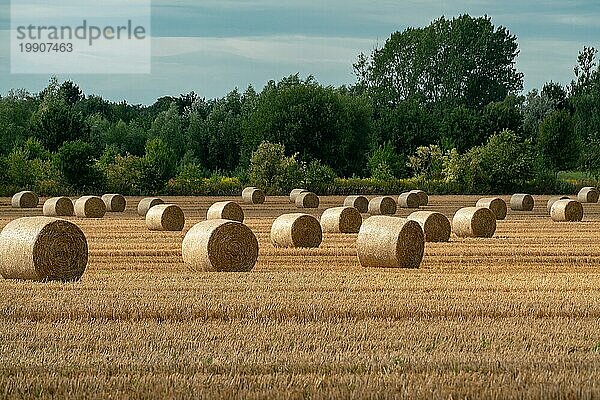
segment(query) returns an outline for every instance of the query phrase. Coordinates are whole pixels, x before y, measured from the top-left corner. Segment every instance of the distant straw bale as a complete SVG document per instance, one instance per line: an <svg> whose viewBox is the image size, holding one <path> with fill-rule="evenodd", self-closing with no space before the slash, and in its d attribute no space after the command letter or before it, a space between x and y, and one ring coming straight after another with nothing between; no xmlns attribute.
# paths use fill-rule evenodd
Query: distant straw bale
<svg viewBox="0 0 600 400"><path fill-rule="evenodd" d="M362 217L360 212L354 207L338 207L325 210L321 217L320 221L323 232L334 233L358 233L362 222Z"/></svg>

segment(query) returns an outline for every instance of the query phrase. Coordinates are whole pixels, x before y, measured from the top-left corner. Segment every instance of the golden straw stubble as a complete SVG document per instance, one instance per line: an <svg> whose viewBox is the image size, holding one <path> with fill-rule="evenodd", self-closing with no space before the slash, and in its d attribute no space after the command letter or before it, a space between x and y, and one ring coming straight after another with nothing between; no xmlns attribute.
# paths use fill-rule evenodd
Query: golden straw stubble
<svg viewBox="0 0 600 400"><path fill-rule="evenodd" d="M350 195L345 198L344 202L344 206L356 208L360 213L368 213L369 200L365 196L359 195Z"/></svg>
<svg viewBox="0 0 600 400"><path fill-rule="evenodd" d="M395 199L389 196L380 196L374 198L370 200L368 207L368 213L372 215L392 215L396 213L397 209L397 205Z"/></svg>
<svg viewBox="0 0 600 400"><path fill-rule="evenodd" d="M261 190L255 187L246 187L242 192L242 202L250 204L263 204L266 198L265 193Z"/></svg>
<svg viewBox="0 0 600 400"><path fill-rule="evenodd" d="M258 241L252 230L242 223L230 220L216 219L201 222L193 226L187 233L182 243L182 254L184 263L194 271L215 272L247 272L252 270L256 263L258 256Z"/></svg>
<svg viewBox="0 0 600 400"><path fill-rule="evenodd" d="M155 206L160 204L164 204L164 201L162 199L155 197L150 197L146 198L142 198L138 204L137 211L139 216L146 216L147 213L149 209Z"/></svg>
<svg viewBox="0 0 600 400"><path fill-rule="evenodd" d="M362 224L362 217L360 212L354 207L336 207L325 210L322 215L320 221L323 232L334 233L358 233Z"/></svg>
<svg viewBox="0 0 600 400"><path fill-rule="evenodd" d="M39 203L39 198L35 192L29 191L22 191L13 195L11 200L11 204L13 208L36 208Z"/></svg>
<svg viewBox="0 0 600 400"><path fill-rule="evenodd" d="M490 238L494 235L496 228L496 216L489 208L481 207L467 207L457 211L454 216L452 222L452 231L459 237Z"/></svg>
<svg viewBox="0 0 600 400"><path fill-rule="evenodd" d="M438 212L424 211L416 211L409 215L406 219L419 223L424 233L426 242L448 242L451 234L451 227L450 222L446 216Z"/></svg>
<svg viewBox="0 0 600 400"><path fill-rule="evenodd" d="M550 215L553 221L560 222L578 222L582 220L584 212L583 207L581 203L577 201L569 199L564 199L562 200L558 200L552 205Z"/></svg>
<svg viewBox="0 0 600 400"><path fill-rule="evenodd" d="M46 217L26 217L14 220L7 224L0 234L0 272L4 278L40 281L78 281L85 271L88 260L88 247L85 235L77 225L62 219Z"/></svg>
<svg viewBox="0 0 600 400"><path fill-rule="evenodd" d="M276 247L291 248L314 248L319 247L322 241L322 230L321 225L317 219L312 215L300 213L293 213L279 216L273 223L271 229L270 236L272 244Z"/></svg>
<svg viewBox="0 0 600 400"><path fill-rule="evenodd" d="M498 197L494 197L490 198L483 198L478 200L475 207L482 207L489 208L495 215L497 220L504 220L507 215L507 206L506 202L502 199Z"/></svg>
<svg viewBox="0 0 600 400"><path fill-rule="evenodd" d="M374 216L365 220L362 225L356 241L359 262L364 267L399 268L419 268L424 254L425 240L423 231L419 223L410 220L388 216Z"/></svg>
<svg viewBox="0 0 600 400"><path fill-rule="evenodd" d="M54 197L45 201L43 207L43 215L51 217L62 216L74 216L74 207L73 203L71 199L67 197Z"/></svg>
<svg viewBox="0 0 600 400"><path fill-rule="evenodd" d="M106 206L106 212L124 212L126 208L127 201L126 201L125 197L119 194L105 194L101 197Z"/></svg>
<svg viewBox="0 0 600 400"><path fill-rule="evenodd" d="M104 202L100 197L94 196L83 196L75 201L74 207L75 215L80 218L103 218L106 212L106 206Z"/></svg>
<svg viewBox="0 0 600 400"><path fill-rule="evenodd" d="M244 213L242 207L238 204L232 201L225 201L212 204L209 208L207 212L207 220L216 219L223 219L232 220L240 222L244 222Z"/></svg>
<svg viewBox="0 0 600 400"><path fill-rule="evenodd" d="M160 204L150 208L147 213L145 219L147 228L152 231L181 231L185 224L185 217L183 211L179 206L172 204Z"/></svg>

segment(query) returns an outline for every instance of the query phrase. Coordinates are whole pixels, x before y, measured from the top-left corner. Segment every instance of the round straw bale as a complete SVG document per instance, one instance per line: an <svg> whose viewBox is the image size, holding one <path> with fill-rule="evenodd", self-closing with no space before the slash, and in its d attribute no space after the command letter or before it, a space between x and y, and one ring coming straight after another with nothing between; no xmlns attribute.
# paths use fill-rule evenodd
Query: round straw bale
<svg viewBox="0 0 600 400"><path fill-rule="evenodd" d="M553 221L560 222L580 222L583 218L583 207L581 203L577 201L569 199L565 199L561 200L558 200L552 205L550 215Z"/></svg>
<svg viewBox="0 0 600 400"><path fill-rule="evenodd" d="M478 200L475 207L483 207L488 208L494 213L497 220L505 220L507 213L507 205L505 201L500 198L497 197L493 198L483 198Z"/></svg>
<svg viewBox="0 0 600 400"><path fill-rule="evenodd" d="M357 208L356 209L361 213L367 213L368 211L369 200L364 196L358 195L350 195L352 196L347 196L345 200L344 201L344 206Z"/></svg>
<svg viewBox="0 0 600 400"><path fill-rule="evenodd" d="M578 194L577 199L580 203L597 203L599 199L600 194L597 188L593 187L585 187L580 190Z"/></svg>
<svg viewBox="0 0 600 400"><path fill-rule="evenodd" d="M263 204L265 201L265 195L263 191L257 188L253 187L246 187L242 192L242 198L243 202L251 204Z"/></svg>
<svg viewBox="0 0 600 400"><path fill-rule="evenodd" d="M119 194L105 194L101 197L106 206L106 212L124 212L126 208L127 203L125 197Z"/></svg>
<svg viewBox="0 0 600 400"><path fill-rule="evenodd" d="M164 204L164 201L162 199L154 197L151 197L147 198L143 198L139 203L137 208L138 214L139 215L141 216L145 216L150 208L160 204Z"/></svg>
<svg viewBox="0 0 600 400"><path fill-rule="evenodd" d="M417 211L409 215L406 219L419 223L424 233L426 242L446 242L449 240L451 232L451 226L447 217L439 212L421 211Z"/></svg>
<svg viewBox="0 0 600 400"><path fill-rule="evenodd" d="M319 197L314 193L305 191L297 195L295 203L297 208L319 208Z"/></svg>
<svg viewBox="0 0 600 400"><path fill-rule="evenodd" d="M365 220L359 232L356 245L360 264L364 267L407 268L418 268L423 258L425 242L422 228L417 222L400 218L385 216L374 216Z"/></svg>
<svg viewBox="0 0 600 400"><path fill-rule="evenodd" d="M296 247L309 248L314 248L319 247L322 241L322 230L319 221L311 215L299 213L283 214L273 222L270 235L272 244L276 247L285 247L292 248Z"/></svg>
<svg viewBox="0 0 600 400"><path fill-rule="evenodd" d="M556 201L560 200L571 199L567 196L557 196L555 197L551 197L548 201L547 206L547 210L550 215L551 211L552 206Z"/></svg>
<svg viewBox="0 0 600 400"><path fill-rule="evenodd" d="M43 215L52 217L55 216L74 216L74 208L73 203L71 199L67 197L54 197L45 201L43 208Z"/></svg>
<svg viewBox="0 0 600 400"><path fill-rule="evenodd" d="M534 200L532 196L528 194L514 194L510 200L510 206L511 210L516 211L532 211L534 207Z"/></svg>
<svg viewBox="0 0 600 400"><path fill-rule="evenodd" d="M323 232L336 233L358 233L362 222L362 217L360 212L354 207L337 207L325 210L321 217L321 221L320 221Z"/></svg>
<svg viewBox="0 0 600 400"><path fill-rule="evenodd" d="M185 222L184 214L182 210L179 206L172 204L159 204L149 209L146 215L146 225L149 230L154 231L180 231L183 229Z"/></svg>
<svg viewBox="0 0 600 400"><path fill-rule="evenodd" d="M236 221L217 219L204 221L193 226L187 233L182 243L182 254L184 263L189 266L192 270L210 272L246 272L252 270L257 260L259 247L257 239L253 232L244 224Z"/></svg>
<svg viewBox="0 0 600 400"><path fill-rule="evenodd" d="M243 222L244 218L244 213L240 205L232 201L225 201L212 204L208 210L207 215L207 220L218 219L223 219L236 221Z"/></svg>
<svg viewBox="0 0 600 400"><path fill-rule="evenodd" d="M36 208L39 202L38 195L31 191L22 191L13 195L11 202L13 208Z"/></svg>
<svg viewBox="0 0 600 400"><path fill-rule="evenodd" d="M80 218L103 218L106 212L106 206L104 202L100 197L94 196L83 196L76 200L74 207L75 215Z"/></svg>
<svg viewBox="0 0 600 400"><path fill-rule="evenodd" d="M0 234L0 272L5 279L19 279L41 281L76 281L80 279L86 268L88 260L88 247L85 235L77 225L61 219L46 217L27 217L14 220L7 224Z"/></svg>
<svg viewBox="0 0 600 400"><path fill-rule="evenodd" d="M418 194L413 192L405 192L400 195L398 199L398 205L402 208L419 208L421 200Z"/></svg>
<svg viewBox="0 0 600 400"><path fill-rule="evenodd" d="M308 191L306 189L296 188L298 189L293 189L290 193L290 202L295 204L297 196L301 193L306 192Z"/></svg>
<svg viewBox="0 0 600 400"><path fill-rule="evenodd" d="M429 200L428 196L426 192L422 190L412 190L409 192L414 193L415 193L419 196L420 202L420 206L424 206L428 205L428 200Z"/></svg>
<svg viewBox="0 0 600 400"><path fill-rule="evenodd" d="M496 216L489 208L481 207L467 207L457 211L453 218L452 225L453 232L459 237L466 237L489 238L494 235L496 228Z"/></svg>
<svg viewBox="0 0 600 400"><path fill-rule="evenodd" d="M393 197L387 196L380 196L382 197L377 197L370 200L368 208L368 213L372 215L394 215L397 210L397 206L396 202Z"/></svg>

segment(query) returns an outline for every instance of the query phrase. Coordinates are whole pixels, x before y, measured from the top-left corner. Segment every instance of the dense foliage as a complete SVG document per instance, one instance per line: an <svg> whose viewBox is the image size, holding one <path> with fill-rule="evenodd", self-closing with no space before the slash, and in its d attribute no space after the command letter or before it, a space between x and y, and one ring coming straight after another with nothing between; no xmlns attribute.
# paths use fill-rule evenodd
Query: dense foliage
<svg viewBox="0 0 600 400"><path fill-rule="evenodd" d="M350 87L321 86L313 77L302 78L295 74L266 84L260 92L249 86L243 93L236 89L219 99L207 100L193 92L175 97L163 97L148 106L108 101L100 97L83 93L74 82L51 79L48 86L38 95L15 89L0 98L0 188L4 196L25 187L46 194L112 191L127 194L235 194L246 184L258 185L270 193L284 193L298 184L321 193L386 192L417 186L438 192L509 192L521 189L535 192L556 190L558 172L579 170L600 179L600 73L594 48L583 48L578 58L573 82L565 87L553 82L522 95L523 75L515 69L518 41L505 27L493 25L490 17L476 18L465 15L452 19L440 18L424 28L411 28L393 33L383 46L366 55L360 55L355 65L357 83Z"/></svg>

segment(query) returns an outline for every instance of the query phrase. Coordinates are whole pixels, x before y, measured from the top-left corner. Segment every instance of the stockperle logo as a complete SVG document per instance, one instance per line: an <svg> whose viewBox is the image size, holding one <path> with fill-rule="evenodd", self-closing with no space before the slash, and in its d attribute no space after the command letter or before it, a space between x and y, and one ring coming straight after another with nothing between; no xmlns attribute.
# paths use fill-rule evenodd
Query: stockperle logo
<svg viewBox="0 0 600 400"><path fill-rule="evenodd" d="M11 74L54 73L146 74L151 72L151 61L150 0L129 0L125 1L107 0L62 0L58 2L50 2L39 0L11 0Z"/></svg>

